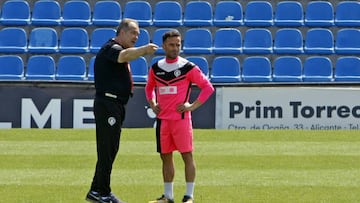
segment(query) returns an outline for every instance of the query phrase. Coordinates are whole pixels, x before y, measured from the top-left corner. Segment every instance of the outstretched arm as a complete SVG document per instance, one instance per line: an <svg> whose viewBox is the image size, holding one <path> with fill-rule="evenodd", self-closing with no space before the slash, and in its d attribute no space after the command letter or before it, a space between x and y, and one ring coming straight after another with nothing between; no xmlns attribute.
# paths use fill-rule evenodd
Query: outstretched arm
<svg viewBox="0 0 360 203"><path fill-rule="evenodd" d="M119 62L117 63L122 63L131 61L141 56L149 54L153 54L157 49L159 47L155 44L149 43L149 44L139 47L134 47L128 48L120 52L120 53L117 60Z"/></svg>

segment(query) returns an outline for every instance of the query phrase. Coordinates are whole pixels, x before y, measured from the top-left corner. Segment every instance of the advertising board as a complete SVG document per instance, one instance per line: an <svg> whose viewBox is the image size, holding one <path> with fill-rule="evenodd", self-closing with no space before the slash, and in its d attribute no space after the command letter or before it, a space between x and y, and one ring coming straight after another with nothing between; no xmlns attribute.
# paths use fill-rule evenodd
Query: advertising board
<svg viewBox="0 0 360 203"><path fill-rule="evenodd" d="M294 129L317 130L331 130L354 129L360 129L360 88L356 87L218 87L216 90L216 123L215 125L217 129Z"/></svg>

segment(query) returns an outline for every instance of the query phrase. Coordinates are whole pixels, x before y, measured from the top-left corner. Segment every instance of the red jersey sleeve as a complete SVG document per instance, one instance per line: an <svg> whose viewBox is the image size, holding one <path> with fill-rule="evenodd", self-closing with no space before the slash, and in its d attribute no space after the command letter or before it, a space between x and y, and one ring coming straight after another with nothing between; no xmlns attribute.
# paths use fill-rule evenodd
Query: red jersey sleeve
<svg viewBox="0 0 360 203"><path fill-rule="evenodd" d="M195 66L188 74L189 80L193 83L197 85L201 90L201 91L199 94L197 99L202 103L204 103L211 95L214 91L214 88L206 76L203 74L198 66Z"/></svg>
<svg viewBox="0 0 360 203"><path fill-rule="evenodd" d="M153 70L152 69L151 67L149 70L148 76L148 80L145 87L145 93L147 101L148 101L155 98L156 97L155 94L155 90L154 92L156 84L156 83Z"/></svg>

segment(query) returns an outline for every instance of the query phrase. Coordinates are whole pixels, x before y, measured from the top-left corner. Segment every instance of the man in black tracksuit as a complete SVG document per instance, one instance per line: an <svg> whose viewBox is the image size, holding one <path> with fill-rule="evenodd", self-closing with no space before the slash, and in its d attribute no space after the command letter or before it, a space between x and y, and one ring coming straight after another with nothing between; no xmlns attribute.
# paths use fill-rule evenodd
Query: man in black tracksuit
<svg viewBox="0 0 360 203"><path fill-rule="evenodd" d="M90 190L86 196L86 200L93 203L100 202L121 203L122 201L115 196L111 191L110 184L110 177L114 160L119 149L120 141L120 136L122 124L125 118L125 107L132 93L133 85L129 62L130 61L147 54L152 54L157 50L157 45L150 43L140 47L134 47L139 35L139 26L136 20L130 19L123 19L117 30L116 36L104 44L97 54L94 66L96 96L94 102L94 111L96 127L97 159L95 172Z"/></svg>

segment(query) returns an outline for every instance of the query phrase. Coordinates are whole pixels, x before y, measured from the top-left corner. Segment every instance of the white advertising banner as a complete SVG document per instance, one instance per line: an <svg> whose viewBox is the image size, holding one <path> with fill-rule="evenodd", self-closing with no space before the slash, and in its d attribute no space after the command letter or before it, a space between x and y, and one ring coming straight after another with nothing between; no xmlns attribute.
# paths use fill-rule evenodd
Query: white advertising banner
<svg viewBox="0 0 360 203"><path fill-rule="evenodd" d="M293 129L316 130L356 130L360 129L360 87L280 87L276 87L220 87L216 89L216 110L215 125L216 129Z"/></svg>

